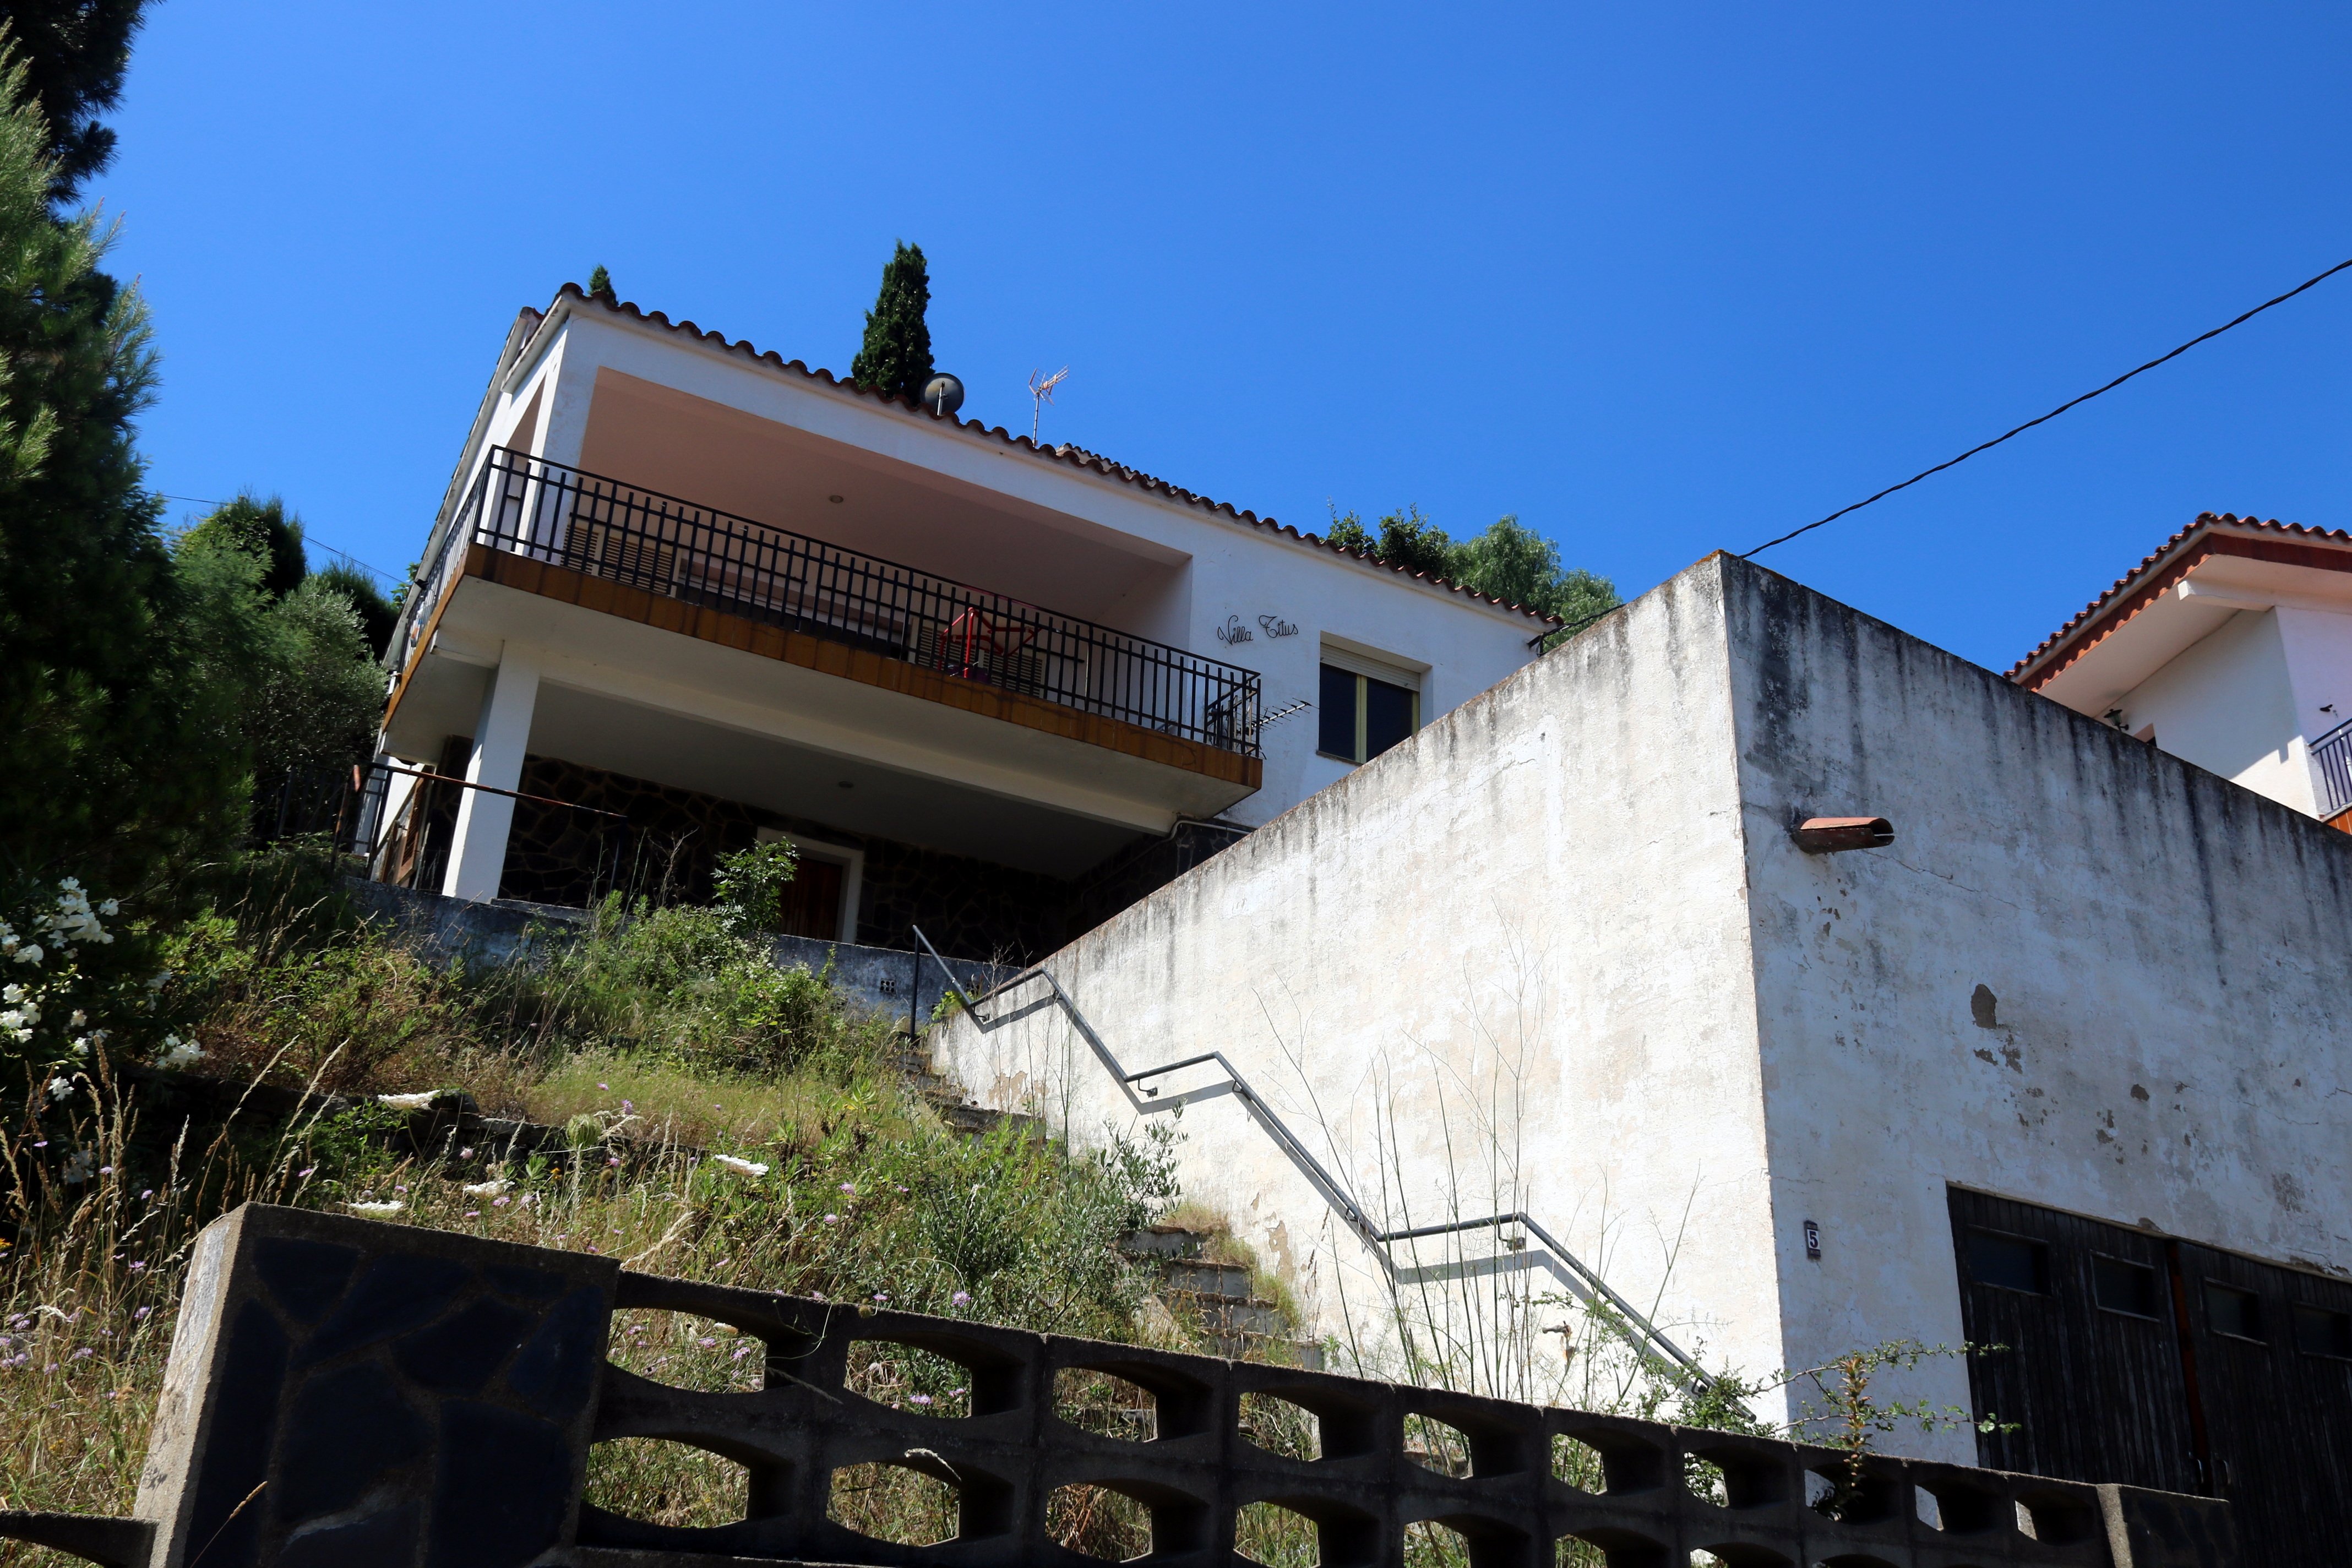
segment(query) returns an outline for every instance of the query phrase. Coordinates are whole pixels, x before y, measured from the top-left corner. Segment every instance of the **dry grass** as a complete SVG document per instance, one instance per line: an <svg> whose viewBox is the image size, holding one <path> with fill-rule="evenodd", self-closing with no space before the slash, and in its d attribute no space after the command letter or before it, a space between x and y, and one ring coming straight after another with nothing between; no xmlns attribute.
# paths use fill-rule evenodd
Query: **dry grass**
<svg viewBox="0 0 2352 1568"><path fill-rule="evenodd" d="M432 969L373 933L312 919L310 940L217 917L179 932L173 1003L215 1067L362 1096L355 1109L285 1126L242 1112L210 1127L153 1128L115 1097L102 1064L69 1096L0 1095L0 1509L122 1514L131 1509L191 1241L204 1222L248 1199L336 1209L359 1200L399 1203L394 1222L615 1257L640 1271L1116 1339L1140 1335L1147 1279L1116 1252L1118 1234L1157 1216L1172 1195L1164 1153L1114 1144L1091 1154L1013 1133L972 1143L950 1134L904 1085L888 1026L852 1016L816 977L779 973L697 911L667 911L531 972L470 976ZM463 1087L491 1110L561 1123L583 1117L633 1142L631 1159L506 1168L510 1192L469 1197L488 1151L459 1152L460 1168L393 1155L383 1133L396 1118L368 1095ZM675 1444L603 1446L591 1458L591 1498L639 1519L694 1524L742 1517L742 1468ZM682 1387L756 1387L761 1361L732 1331L662 1313L620 1312L611 1352L615 1363ZM905 1408L954 1409L953 1369L897 1349L860 1363L853 1387ZM908 1479L846 1494L862 1529L915 1528L936 1509ZM740 1153L772 1168L753 1178L698 1159L700 1149ZM69 1559L0 1542L0 1568Z"/></svg>
<svg viewBox="0 0 2352 1568"><path fill-rule="evenodd" d="M561 1059L543 1074L516 1089L517 1110L532 1121L562 1126L583 1114L635 1116L644 1130L678 1143L726 1151L773 1142L798 1143L824 1137L828 1122L853 1116L878 1137L914 1137L928 1120L879 1076L860 1093L800 1075L769 1079L698 1073L673 1063L606 1050L593 1050Z"/></svg>

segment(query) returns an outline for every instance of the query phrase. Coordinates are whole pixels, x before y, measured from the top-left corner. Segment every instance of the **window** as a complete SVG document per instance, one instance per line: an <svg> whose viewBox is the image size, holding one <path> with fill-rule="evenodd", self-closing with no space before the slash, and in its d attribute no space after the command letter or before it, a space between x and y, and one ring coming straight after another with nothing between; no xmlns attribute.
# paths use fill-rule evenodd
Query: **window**
<svg viewBox="0 0 2352 1568"><path fill-rule="evenodd" d="M1419 726L1419 691L1412 686L1326 661L1321 667L1318 705L1318 752L1340 760L1360 763L1384 752L1413 733Z"/></svg>
<svg viewBox="0 0 2352 1568"><path fill-rule="evenodd" d="M2043 1244L2030 1238L1991 1231L1971 1228L1966 1236L1967 1258L1971 1277L1977 1283L2035 1294L2048 1294L2047 1248Z"/></svg>
<svg viewBox="0 0 2352 1568"><path fill-rule="evenodd" d="M2296 1347L2305 1353L2352 1360L2352 1313L2298 1304L2293 1310Z"/></svg>
<svg viewBox="0 0 2352 1568"><path fill-rule="evenodd" d="M2094 1254L2092 1263L2094 1299L2097 1307L2106 1311L2153 1321L2160 1316L2158 1272L2151 1267L2100 1254Z"/></svg>
<svg viewBox="0 0 2352 1568"><path fill-rule="evenodd" d="M2209 1330L2217 1334L2255 1342L2264 1342L2260 1298L2253 1292L2209 1280L2202 1285Z"/></svg>

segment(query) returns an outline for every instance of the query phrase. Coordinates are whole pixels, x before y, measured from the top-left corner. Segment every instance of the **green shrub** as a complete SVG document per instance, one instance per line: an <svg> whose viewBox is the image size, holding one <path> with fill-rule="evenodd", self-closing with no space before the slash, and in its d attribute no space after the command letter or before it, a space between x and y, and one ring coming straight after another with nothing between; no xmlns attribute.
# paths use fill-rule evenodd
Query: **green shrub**
<svg viewBox="0 0 2352 1568"><path fill-rule="evenodd" d="M782 890L797 876L798 850L790 841L780 837L718 857L714 872L714 902L731 930L745 936L781 929Z"/></svg>
<svg viewBox="0 0 2352 1568"><path fill-rule="evenodd" d="M1167 1333L1141 1310L1151 1279L1118 1251L1120 1235L1165 1213L1176 1198L1171 1131L1080 1151L1006 1122L980 1141L951 1134L898 1073L894 1026L850 1009L820 973L779 970L718 910L604 908L575 942L536 944L532 961L489 971L428 965L378 930L335 915L283 858L222 868L225 902L154 940L171 972L155 1015L204 1043L199 1068L340 1089L355 1099L285 1121L249 1109L178 1122L128 1098L105 1052L93 1053L84 1093L47 1105L0 1096L0 1359L25 1357L0 1377L0 1507L127 1512L191 1239L203 1224L242 1200L288 1203L618 1258L644 1272L1118 1340ZM666 1447L604 1445L591 1461L591 1496L631 1517L704 1523L740 1515L738 1468ZM404 1113L377 1095L463 1089L484 1106L570 1129L571 1155L502 1163L498 1149L443 1148L429 1159L402 1153ZM614 1356L623 1366L683 1387L756 1387L755 1342L666 1313L616 1315ZM953 1364L905 1347L872 1347L850 1372L853 1389L909 1410L952 1411L970 1395ZM936 1500L888 1479L835 1500L865 1525L923 1529Z"/></svg>

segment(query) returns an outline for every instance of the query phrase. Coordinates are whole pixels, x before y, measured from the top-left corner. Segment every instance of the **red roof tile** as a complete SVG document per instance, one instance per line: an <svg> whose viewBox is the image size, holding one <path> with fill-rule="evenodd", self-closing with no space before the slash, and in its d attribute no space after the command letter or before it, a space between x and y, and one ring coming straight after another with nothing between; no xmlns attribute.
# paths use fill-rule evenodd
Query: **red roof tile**
<svg viewBox="0 0 2352 1568"><path fill-rule="evenodd" d="M2352 544L2352 532L2224 513L2204 512L2170 538L2007 671L2007 679L2017 682L2031 668L2046 663L2097 621L2104 612L2129 595L2148 578L2201 537L2218 529Z"/></svg>

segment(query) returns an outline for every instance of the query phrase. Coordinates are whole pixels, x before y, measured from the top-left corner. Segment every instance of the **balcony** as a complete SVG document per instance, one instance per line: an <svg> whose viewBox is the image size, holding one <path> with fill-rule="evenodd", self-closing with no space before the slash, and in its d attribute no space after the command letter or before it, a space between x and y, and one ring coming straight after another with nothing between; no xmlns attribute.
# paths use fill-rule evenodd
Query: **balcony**
<svg viewBox="0 0 2352 1568"><path fill-rule="evenodd" d="M2317 816L2331 825L2352 832L2352 721L2336 727L2311 744L2311 754L2319 774Z"/></svg>
<svg viewBox="0 0 2352 1568"><path fill-rule="evenodd" d="M1216 797L1237 798L1260 784L1259 677L1253 671L830 543L543 459L496 448L477 478L404 621L393 706L395 713L467 582L475 579L1046 733L1192 774Z"/></svg>

